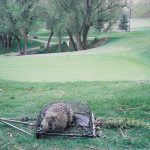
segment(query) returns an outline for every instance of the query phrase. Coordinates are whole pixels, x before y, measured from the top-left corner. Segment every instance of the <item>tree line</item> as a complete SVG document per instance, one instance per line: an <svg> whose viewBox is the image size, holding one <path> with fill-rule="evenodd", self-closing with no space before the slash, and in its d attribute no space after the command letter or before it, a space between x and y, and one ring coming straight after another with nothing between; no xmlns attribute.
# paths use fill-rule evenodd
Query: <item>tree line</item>
<svg viewBox="0 0 150 150"><path fill-rule="evenodd" d="M124 8L127 4L126 0L43 0L1 0L0 3L0 42L2 46L3 50L7 51L11 47L14 45L15 41L17 41L19 50L21 55L23 55L26 53L27 45L27 40L30 32L38 28L41 24L45 26L49 31L49 37L47 43L47 50L50 51L50 44L52 36L55 35L59 37L59 45L61 48L61 41L62 35L66 35L69 37L71 45L72 45L75 51L83 50L87 49L87 39L89 31L92 27L99 31L108 31L116 22L122 13ZM21 40L23 40L23 49L21 46Z"/></svg>

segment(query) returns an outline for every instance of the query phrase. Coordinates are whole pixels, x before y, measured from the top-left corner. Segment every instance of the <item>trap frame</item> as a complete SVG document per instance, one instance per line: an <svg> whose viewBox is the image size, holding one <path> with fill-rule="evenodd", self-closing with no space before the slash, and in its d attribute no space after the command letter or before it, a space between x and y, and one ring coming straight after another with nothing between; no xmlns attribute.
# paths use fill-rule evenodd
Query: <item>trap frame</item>
<svg viewBox="0 0 150 150"><path fill-rule="evenodd" d="M37 118L35 126L35 130L36 138L39 138L51 136L62 136L79 137L96 137L96 133L95 124L94 126L95 119L94 115L91 110L90 107L80 102L62 102L64 103L71 107L74 113L74 119L73 124L62 133L52 133L50 132L46 133L42 133L41 128L41 122L45 112L51 105L56 104L54 103L50 103L45 106L40 112ZM60 103L62 103L61 101Z"/></svg>

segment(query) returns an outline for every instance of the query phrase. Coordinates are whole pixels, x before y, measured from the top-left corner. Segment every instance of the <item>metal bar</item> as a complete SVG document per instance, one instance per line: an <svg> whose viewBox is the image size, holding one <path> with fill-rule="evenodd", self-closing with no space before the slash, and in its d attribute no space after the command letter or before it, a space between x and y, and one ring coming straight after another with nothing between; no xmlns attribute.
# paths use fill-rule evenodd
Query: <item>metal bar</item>
<svg viewBox="0 0 150 150"><path fill-rule="evenodd" d="M0 121L8 125L9 126L10 126L20 131L29 135L33 136L34 135L26 131L15 126L5 121Z"/></svg>
<svg viewBox="0 0 150 150"><path fill-rule="evenodd" d="M96 132L94 123L95 119L94 118L94 114L92 112L91 116L92 114L91 118L92 116L91 120L92 118L92 129L93 133L92 133L94 138L95 136L96 138Z"/></svg>
<svg viewBox="0 0 150 150"><path fill-rule="evenodd" d="M27 125L31 126L35 126L34 125L33 123L26 122L15 120L3 118L0 118L0 121L4 121L16 123Z"/></svg>
<svg viewBox="0 0 150 150"><path fill-rule="evenodd" d="M42 135L51 136L64 136L77 137L90 137L91 138L96 137L92 135L82 134L69 134L55 133L46 133Z"/></svg>

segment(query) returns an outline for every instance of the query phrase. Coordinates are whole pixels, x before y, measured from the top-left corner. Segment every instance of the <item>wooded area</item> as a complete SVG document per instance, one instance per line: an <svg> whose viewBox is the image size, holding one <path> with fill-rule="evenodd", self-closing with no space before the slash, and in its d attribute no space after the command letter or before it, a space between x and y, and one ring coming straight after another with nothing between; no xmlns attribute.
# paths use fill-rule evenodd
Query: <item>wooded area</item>
<svg viewBox="0 0 150 150"><path fill-rule="evenodd" d="M18 49L21 55L26 54L28 36L31 31L35 31L42 27L43 27L50 31L49 36L47 43L47 51L51 52L50 51L50 45L51 39L54 35L58 37L59 48L61 53L61 46L62 42L61 37L65 35L69 37L72 47L75 51L87 49L87 39L89 31L91 27L95 29L100 32L105 32L109 31L114 24L125 14L124 8L127 7L130 9L130 3L125 0L76 0L77 1L72 0L68 1L69 0L47 0L43 1L37 0L0 0L0 41L3 50L7 52L10 47L14 46L16 40L18 44ZM21 46L21 40L23 40L23 49Z"/></svg>

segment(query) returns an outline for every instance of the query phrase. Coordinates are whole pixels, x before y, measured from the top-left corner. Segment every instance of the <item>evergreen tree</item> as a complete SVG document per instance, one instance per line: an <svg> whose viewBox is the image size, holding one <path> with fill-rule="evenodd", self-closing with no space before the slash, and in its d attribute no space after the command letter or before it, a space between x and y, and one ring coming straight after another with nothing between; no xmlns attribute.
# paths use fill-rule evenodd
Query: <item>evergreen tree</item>
<svg viewBox="0 0 150 150"><path fill-rule="evenodd" d="M127 15L123 15L121 21L120 19L119 29L123 31L127 32L129 28L128 21L129 23Z"/></svg>

